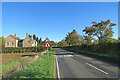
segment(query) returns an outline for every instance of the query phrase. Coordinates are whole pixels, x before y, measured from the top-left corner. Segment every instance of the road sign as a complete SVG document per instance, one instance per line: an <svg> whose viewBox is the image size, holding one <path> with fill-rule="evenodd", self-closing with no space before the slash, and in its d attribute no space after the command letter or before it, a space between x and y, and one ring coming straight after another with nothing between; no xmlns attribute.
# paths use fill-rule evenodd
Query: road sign
<svg viewBox="0 0 120 80"><path fill-rule="evenodd" d="M48 37L47 37L45 41L45 42L49 42L50 41Z"/></svg>
<svg viewBox="0 0 120 80"><path fill-rule="evenodd" d="M50 41L48 38L48 36L45 41L46 42L45 47L47 47L47 55L49 55L48 47L52 47L51 46L48 42Z"/></svg>
<svg viewBox="0 0 120 80"><path fill-rule="evenodd" d="M45 47L51 47L51 45L47 42L45 45Z"/></svg>

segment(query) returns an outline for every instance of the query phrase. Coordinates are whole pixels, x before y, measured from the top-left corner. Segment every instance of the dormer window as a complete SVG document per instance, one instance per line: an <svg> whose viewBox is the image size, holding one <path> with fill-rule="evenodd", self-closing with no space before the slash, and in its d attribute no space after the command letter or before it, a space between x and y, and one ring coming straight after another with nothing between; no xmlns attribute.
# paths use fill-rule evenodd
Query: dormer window
<svg viewBox="0 0 120 80"><path fill-rule="evenodd" d="M34 42L31 43L34 44Z"/></svg>
<svg viewBox="0 0 120 80"><path fill-rule="evenodd" d="M12 45L14 45L13 41L11 44Z"/></svg>

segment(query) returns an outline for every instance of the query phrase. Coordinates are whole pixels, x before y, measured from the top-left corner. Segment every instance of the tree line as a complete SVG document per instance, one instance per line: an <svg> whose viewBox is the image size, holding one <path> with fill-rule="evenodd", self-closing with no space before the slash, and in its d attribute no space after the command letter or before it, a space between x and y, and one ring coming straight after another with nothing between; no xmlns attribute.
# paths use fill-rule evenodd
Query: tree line
<svg viewBox="0 0 120 80"><path fill-rule="evenodd" d="M62 40L58 42L58 46L76 46L85 44L90 45L96 44L104 42L119 42L119 39L112 38L113 36L113 32L114 34L113 29L112 27L117 25L114 23L110 23L110 20L106 20L108 21L102 21L98 23L95 21L92 22L93 25L89 27L85 27L85 29L83 29L83 32L86 34L82 35L78 34L74 28L72 32L68 32L68 35L67 33L65 39Z"/></svg>
<svg viewBox="0 0 120 80"><path fill-rule="evenodd" d="M111 23L110 20L106 20L108 21L103 21L96 23L98 22L94 21L92 22L92 26L88 27L86 27L81 31L85 34L83 35L81 35L77 33L75 29L74 28L72 32L67 32L69 33L65 35L67 36L62 40L57 43L57 46L60 47L74 46L78 46L85 49L85 47L82 46L86 46L84 45L88 46L87 48L90 49L91 49L91 51L97 50L95 51L102 50L100 51L104 52L109 50L109 52L112 51L108 49L111 49L116 52L115 50L119 51L117 49L119 48L117 44L120 43L120 39L119 41L120 38L117 39L113 38L112 38L114 33L113 31L113 27L117 25L115 23ZM107 49L103 51L102 49L104 49L102 48ZM90 45L91 48L88 48Z"/></svg>

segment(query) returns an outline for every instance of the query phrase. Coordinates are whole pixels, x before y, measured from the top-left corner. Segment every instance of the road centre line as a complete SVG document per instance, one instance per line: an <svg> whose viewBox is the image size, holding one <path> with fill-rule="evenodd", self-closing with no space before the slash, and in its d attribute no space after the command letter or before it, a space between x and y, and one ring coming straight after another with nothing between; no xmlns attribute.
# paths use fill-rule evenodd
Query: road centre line
<svg viewBox="0 0 120 80"><path fill-rule="evenodd" d="M92 65L88 63L85 63L88 65L101 72L108 75L108 73Z"/></svg>
<svg viewBox="0 0 120 80"><path fill-rule="evenodd" d="M56 56L56 60L57 70L58 80L60 80L60 75L58 63L57 57Z"/></svg>

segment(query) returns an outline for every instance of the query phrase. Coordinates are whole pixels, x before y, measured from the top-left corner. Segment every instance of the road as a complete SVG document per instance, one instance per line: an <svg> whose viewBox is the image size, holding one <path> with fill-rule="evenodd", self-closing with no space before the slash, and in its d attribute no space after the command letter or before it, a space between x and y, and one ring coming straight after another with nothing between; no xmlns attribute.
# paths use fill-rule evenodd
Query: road
<svg viewBox="0 0 120 80"><path fill-rule="evenodd" d="M57 70L58 78L118 78L118 68L116 64L107 63L101 60L96 59L88 56L83 55L68 51L58 48L54 48L54 49L56 53L56 58Z"/></svg>

